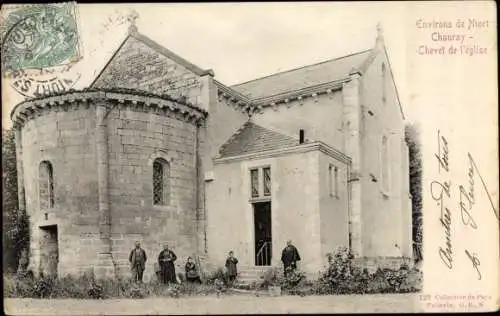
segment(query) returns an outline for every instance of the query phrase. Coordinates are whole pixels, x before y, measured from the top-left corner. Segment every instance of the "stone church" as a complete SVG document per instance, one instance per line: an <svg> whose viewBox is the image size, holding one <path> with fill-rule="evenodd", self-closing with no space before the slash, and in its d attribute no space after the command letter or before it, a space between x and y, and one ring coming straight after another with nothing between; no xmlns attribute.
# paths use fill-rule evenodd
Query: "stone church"
<svg viewBox="0 0 500 316"><path fill-rule="evenodd" d="M28 100L17 105L11 113L16 135L20 206L30 217L30 269L54 275L78 274L92 267L98 276L130 275L128 255L138 239L148 255L145 276L151 278L163 243L168 243L178 257L178 270L191 255L202 265L222 266L229 250L233 250L239 261L239 270L280 266L281 251L289 239L298 248L302 259L298 268L308 273L315 273L325 265L327 254L339 246L350 247L361 261L383 264L412 256L411 215L408 148L404 138L404 117L381 31L371 49L230 86L216 80L214 71L200 68L143 35L132 25L126 38L89 88Z"/></svg>

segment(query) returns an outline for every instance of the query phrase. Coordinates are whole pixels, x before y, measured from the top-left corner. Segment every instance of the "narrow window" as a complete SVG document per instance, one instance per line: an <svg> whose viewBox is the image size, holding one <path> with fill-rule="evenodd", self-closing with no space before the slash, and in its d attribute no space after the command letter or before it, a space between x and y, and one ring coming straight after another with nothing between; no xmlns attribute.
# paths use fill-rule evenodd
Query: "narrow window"
<svg viewBox="0 0 500 316"><path fill-rule="evenodd" d="M163 205L168 204L169 200L170 191L169 184L169 176L170 170L168 162L161 158L157 158L153 163L153 204L158 205Z"/></svg>
<svg viewBox="0 0 500 316"><path fill-rule="evenodd" d="M265 167L267 168L263 168L264 186L264 196L270 196L271 194L271 171L270 167Z"/></svg>
<svg viewBox="0 0 500 316"><path fill-rule="evenodd" d="M252 198L257 197L259 197L259 180L258 169L252 169L251 171L250 169L251 181L251 196Z"/></svg>
<svg viewBox="0 0 500 316"><path fill-rule="evenodd" d="M329 191L329 195L333 197L338 197L338 168L330 163L329 167L328 178Z"/></svg>
<svg viewBox="0 0 500 316"><path fill-rule="evenodd" d="M338 168L336 167L334 167L334 192L333 192L335 197L338 197Z"/></svg>
<svg viewBox="0 0 500 316"><path fill-rule="evenodd" d="M383 191L387 193L389 190L389 165L390 165L388 153L388 141L387 136L383 136L382 140L381 153L381 159L382 175L381 173L382 187Z"/></svg>
<svg viewBox="0 0 500 316"><path fill-rule="evenodd" d="M382 73L382 77L381 81L382 81L381 87L382 93L382 100L385 104L386 100L386 68L385 63L382 63L381 71Z"/></svg>
<svg viewBox="0 0 500 316"><path fill-rule="evenodd" d="M39 188L40 204L40 208L43 210L54 207L54 193L53 172L53 168L51 163L47 161L41 161L39 168Z"/></svg>
<svg viewBox="0 0 500 316"><path fill-rule="evenodd" d="M328 181L329 195L332 196L333 196L333 180L332 173L333 165L330 164L329 166L328 177Z"/></svg>

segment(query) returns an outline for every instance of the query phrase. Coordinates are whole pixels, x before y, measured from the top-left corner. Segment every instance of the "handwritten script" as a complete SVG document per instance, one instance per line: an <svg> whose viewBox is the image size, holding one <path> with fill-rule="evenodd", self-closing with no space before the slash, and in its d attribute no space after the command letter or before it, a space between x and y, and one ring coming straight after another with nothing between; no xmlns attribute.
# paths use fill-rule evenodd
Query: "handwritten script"
<svg viewBox="0 0 500 316"><path fill-rule="evenodd" d="M447 140L438 129L437 136L438 149L434 156L437 160L439 179L433 180L430 184L430 193L439 210L439 221L443 230L443 239L438 249L439 255L442 262L448 269L453 269L455 254L454 250L455 248L452 242L452 227L454 215L452 206L454 206L451 181L449 179L450 166L449 161L450 153ZM474 159L472 154L468 152L467 156L466 183L458 185L458 208L460 212L461 223L468 229L478 230L479 226L474 216L474 212L481 211L475 209L477 202L477 193L481 191L486 193L491 209L498 222L499 218L499 214L492 197L482 176L478 166ZM482 274L480 268L480 256L477 251L469 249L464 249L463 255L470 261L471 267L476 275L478 280L482 280Z"/></svg>
<svg viewBox="0 0 500 316"><path fill-rule="evenodd" d="M467 176L468 182L465 186L461 185L459 187L460 202L459 203L462 221L463 225L473 230L477 230L478 226L472 214L477 201L475 194L476 190L475 186L478 179L480 183L480 190L483 190L488 198L491 208L497 220L499 219L499 215L485 182L471 153L468 153L468 159ZM465 254L470 261L473 268L477 272L477 277L480 281L483 277L479 268L480 262L478 254L465 249Z"/></svg>
<svg viewBox="0 0 500 316"><path fill-rule="evenodd" d="M449 269L453 269L453 250L451 234L452 216L449 207L447 206L451 197L450 188L451 190L451 182L445 178L445 180L436 181L432 181L430 187L431 195L439 208L440 212L440 217L439 219L444 231L444 243L439 248L439 254L442 261ZM438 131L438 151L435 155L436 159L437 157L439 174L449 174L449 155L448 142L444 136L440 135L440 131Z"/></svg>

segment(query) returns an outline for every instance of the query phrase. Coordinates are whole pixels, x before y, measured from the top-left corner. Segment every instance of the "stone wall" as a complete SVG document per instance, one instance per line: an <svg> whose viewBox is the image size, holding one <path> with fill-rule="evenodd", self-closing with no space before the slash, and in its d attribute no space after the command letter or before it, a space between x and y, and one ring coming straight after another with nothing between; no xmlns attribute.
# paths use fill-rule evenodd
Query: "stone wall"
<svg viewBox="0 0 500 316"><path fill-rule="evenodd" d="M145 274L148 278L154 271L154 266L163 243L167 242L179 258L179 264L182 264L188 255L192 255L197 251L196 216L197 205L196 140L196 125L171 117L125 107L112 109L107 118L109 171L109 196L111 211L111 233L113 258L118 267L118 274L130 274L128 256L136 240L140 240L149 257ZM168 181L170 189L170 202L166 205L153 205L153 161L157 158L162 158L170 163L170 176Z"/></svg>
<svg viewBox="0 0 500 316"><path fill-rule="evenodd" d="M231 104L227 99L222 98L211 103L210 114L207 118L207 133L209 148L209 152L205 155L209 159L208 166L211 166L211 160L217 156L222 145L229 140L232 135L238 131L249 118L248 114L241 111L237 110L235 105Z"/></svg>
<svg viewBox="0 0 500 316"><path fill-rule="evenodd" d="M200 180L198 169L200 161L200 148L204 143L197 141L203 114L180 104L146 98L138 105L136 96L90 92L70 94L24 104L16 110L23 123L17 122L17 144L26 198L26 209L30 217L31 241L31 267L35 272L39 271L41 253L49 253L40 249L42 244L55 244L47 239L47 228L57 226L59 256L58 275L82 273L91 268L100 273L109 268L121 275L130 275L128 256L136 240L141 241L149 257L145 274L147 280L154 272L154 263L163 243L167 242L179 256L179 268L183 265L186 257L197 253L199 248L199 231L198 218L203 206L199 198ZM169 163L169 175L165 177L169 193L168 203L164 205L153 205L153 162L158 157ZM52 167L52 185L48 184L48 171L40 173L41 162L49 162ZM54 202L51 206L46 197L53 186ZM144 105L151 102L159 102L162 107ZM134 100L123 101L131 96Z"/></svg>
<svg viewBox="0 0 500 316"><path fill-rule="evenodd" d="M338 247L342 246L349 247L349 218L348 201L349 197L348 188L348 164L322 153L319 156L319 198L320 224L321 257L324 262L328 253L332 252ZM335 179L335 168L337 168L337 179ZM331 179L328 177L331 172ZM332 166L332 171L329 167Z"/></svg>
<svg viewBox="0 0 500 316"><path fill-rule="evenodd" d="M389 269L398 270L403 264L407 264L410 269L415 265L413 261L403 257L378 256L376 257L359 257L355 259L355 262L361 266L368 269L369 272L374 273L378 268L383 269Z"/></svg>
<svg viewBox="0 0 500 316"><path fill-rule="evenodd" d="M271 155L240 161L217 163L214 167L214 180L210 182L207 193L211 198L207 201L209 210L208 223L209 256L215 264L222 266L229 250L234 250L242 268L255 265L255 235L254 212L250 197L250 169L266 166L270 166L271 172L272 266L281 266L281 251L286 245L286 241L290 239L299 250L302 260L299 265L301 269L308 272L317 272L322 265L320 235L319 191L318 156L320 151L312 150L275 156ZM297 191L300 186L301 190Z"/></svg>
<svg viewBox="0 0 500 316"><path fill-rule="evenodd" d="M360 91L361 99L361 124L362 190L363 256L399 256L410 253L407 248L411 246L411 235L407 233L411 230L411 224L408 220L408 215L411 219L411 209L402 200L408 200L408 184L404 175L409 173L406 162L404 135L404 123L388 60L385 53L382 49L362 77L362 83ZM384 188L382 173L385 164L389 168L388 189ZM388 140L388 156L385 160L382 155L382 139L385 135ZM385 77L382 73L382 67L385 67Z"/></svg>
<svg viewBox="0 0 500 316"><path fill-rule="evenodd" d="M27 213L30 217L31 242L30 247L30 266L34 271L38 271L40 260L40 239L43 235L40 226L57 225L58 233L59 259L59 274L76 273L95 263L100 245L99 230L98 194L94 140L95 116L95 109L79 102L75 102L70 105L46 107L40 112L38 116L27 121L21 130L22 162ZM54 206L44 210L40 209L39 188L39 166L42 161L49 161L53 169Z"/></svg>
<svg viewBox="0 0 500 316"><path fill-rule="evenodd" d="M253 119L255 123L264 127L274 128L292 136L299 137L299 129L305 130L305 138L314 141L321 141L338 150L344 151L344 133L342 125L343 118L342 111L342 93L339 91L335 91L328 94L322 94L314 98L308 98L298 101L297 100L291 101L285 105L281 104L275 107L267 107L262 109L262 113L258 114L254 114Z"/></svg>

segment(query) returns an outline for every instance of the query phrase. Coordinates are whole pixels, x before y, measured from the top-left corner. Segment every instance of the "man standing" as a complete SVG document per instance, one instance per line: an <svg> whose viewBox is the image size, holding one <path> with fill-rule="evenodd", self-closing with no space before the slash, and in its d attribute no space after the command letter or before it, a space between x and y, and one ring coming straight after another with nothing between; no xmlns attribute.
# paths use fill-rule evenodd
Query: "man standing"
<svg viewBox="0 0 500 316"><path fill-rule="evenodd" d="M294 271L297 267L296 262L301 260L300 256L296 247L292 244L290 240L287 241L287 246L283 249L282 254L281 261L283 262L284 268L284 272L285 278L289 273Z"/></svg>
<svg viewBox="0 0 500 316"><path fill-rule="evenodd" d="M160 253L158 258L159 264L161 268L163 281L164 284L171 283L177 283L174 262L177 258L174 252L169 249L168 244L164 244L164 249Z"/></svg>
<svg viewBox="0 0 500 316"><path fill-rule="evenodd" d="M131 264L132 274L132 278L134 282L137 282L142 283L143 274L145 267L145 263L147 259L145 251L140 247L140 242L136 240L135 247L131 252L129 256L129 261Z"/></svg>

